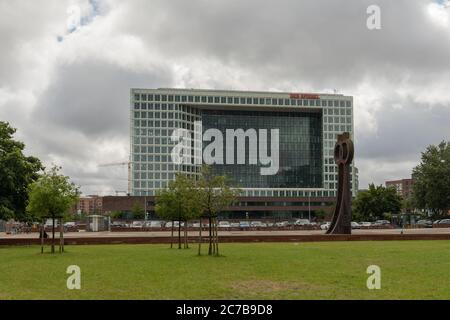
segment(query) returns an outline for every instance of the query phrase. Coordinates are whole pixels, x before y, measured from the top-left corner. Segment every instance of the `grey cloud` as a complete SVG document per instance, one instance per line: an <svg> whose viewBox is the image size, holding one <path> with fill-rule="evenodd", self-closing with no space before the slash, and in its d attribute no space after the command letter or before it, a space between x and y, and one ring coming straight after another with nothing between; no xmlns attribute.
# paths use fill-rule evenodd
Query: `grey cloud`
<svg viewBox="0 0 450 320"><path fill-rule="evenodd" d="M378 129L376 134L372 135L366 135L359 141L360 149L359 155L364 158L375 159L379 161L394 160L407 160L412 158L416 159L425 148L431 144L436 144L445 139L449 139L450 135L450 115L449 106L437 105L418 104L407 100L402 103L403 108L399 109L394 107L388 100L385 107L377 113L377 117Z"/></svg>
<svg viewBox="0 0 450 320"><path fill-rule="evenodd" d="M159 50L171 57L196 56L207 56L216 58L226 64L236 64L245 69L260 73L267 77L297 81L307 81L315 86L328 87L353 85L357 81L376 71L382 76L388 74L395 77L399 71L411 68L428 72L438 72L444 67L450 67L450 41L442 41L442 37L448 36L445 31L434 28L425 16L423 8L430 1L376 1L382 11L382 28L379 32L366 29L366 9L374 1L297 1L291 0L273 1L241 0L212 2L196 1L165 1L139 2L139 6L149 9L137 14L138 18L127 24L132 33L139 33ZM150 32L144 32L148 20L154 20Z"/></svg>
<svg viewBox="0 0 450 320"><path fill-rule="evenodd" d="M135 87L154 87L172 83L169 71L156 70L152 73L138 73L126 70L116 66L96 61L85 61L81 63L62 66L58 68L58 72L51 85L38 103L33 113L33 117L42 123L46 122L59 125L62 129L75 130L90 138L126 136L129 128L130 88Z"/></svg>
<svg viewBox="0 0 450 320"><path fill-rule="evenodd" d="M418 161L421 152L427 145L439 143L443 139L449 139L450 93L442 89L432 93L443 95L438 99L418 99L419 91L430 92L450 81L450 30L431 23L425 8L432 0L363 0L314 0L306 1L284 0L209 1L195 0L190 1L172 0L136 1L99 0L100 16L92 21L81 37L69 35L63 42L89 44L79 57L64 59L65 55L72 57L65 49L48 57L62 57L50 62L52 69L42 68L43 77L50 79L50 86L42 93L29 86L28 72L33 56L24 62L23 44L42 50L49 38L59 35L65 24L65 10L69 2L48 0L45 6L27 1L8 2L0 0L1 11L7 13L7 19L0 20L2 47L0 54L0 89L19 88L36 94L36 104L31 109L28 100L13 99L1 106L0 114L15 122L30 150L44 159L60 158L68 173L89 192L109 186L114 189L124 189L127 170L120 168L91 169L94 163L115 161L109 153L99 154L96 145L109 143L116 148L128 148L129 88L134 87L160 87L176 85L175 64L187 70L183 80L187 84L204 83L210 88L306 90L320 91L335 88L346 94L355 95L355 109L369 111L373 118L356 117L357 163L360 167L361 187L372 181L381 182L388 178L408 176L413 163ZM115 63L105 55L93 55L104 50L93 39L99 39L95 32L101 26L105 36L125 35L139 43L131 48L124 47L129 43L117 41L125 58L133 57L129 50L141 48L152 55L141 58L156 66L152 71ZM366 27L366 8L374 3L381 7L382 30L370 32ZM371 90L379 92L377 109L362 104L364 96ZM245 75L236 81L211 68L211 60L219 68L227 68L227 72ZM364 121L374 121L378 130L372 131ZM358 90L363 82L369 88L364 92ZM15 108L14 112L6 112L7 108ZM192 62L204 60L204 65ZM19 26L18 20L27 22ZM400 104L402 109L392 107Z"/></svg>

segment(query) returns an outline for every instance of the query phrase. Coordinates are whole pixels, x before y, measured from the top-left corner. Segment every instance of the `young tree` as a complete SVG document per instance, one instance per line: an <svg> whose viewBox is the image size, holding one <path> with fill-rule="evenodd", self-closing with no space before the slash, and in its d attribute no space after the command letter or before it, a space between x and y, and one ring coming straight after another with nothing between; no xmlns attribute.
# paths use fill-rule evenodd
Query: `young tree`
<svg viewBox="0 0 450 320"><path fill-rule="evenodd" d="M113 219L123 219L124 214L122 213L124 212L120 211L116 210L116 211L111 212L110 217Z"/></svg>
<svg viewBox="0 0 450 320"><path fill-rule="evenodd" d="M417 208L431 210L433 216L437 218L444 215L450 208L450 142L443 141L438 146L430 145L422 155L421 163L413 169L413 177L414 181L413 190L413 201Z"/></svg>
<svg viewBox="0 0 450 320"><path fill-rule="evenodd" d="M319 209L314 212L314 214L317 220L321 220L325 219L328 215L328 212L327 211L323 209Z"/></svg>
<svg viewBox="0 0 450 320"><path fill-rule="evenodd" d="M402 207L402 200L394 188L386 188L382 186L376 186L372 183L367 191L359 192L358 195L353 203L353 213L356 219L360 221L367 220L372 220L383 219L386 213L393 214L399 213Z"/></svg>
<svg viewBox="0 0 450 320"><path fill-rule="evenodd" d="M57 167L53 167L49 172L45 171L38 180L29 185L29 203L27 207L27 212L32 216L41 218L42 221L48 218L52 218L52 239L51 252L54 253L55 249L54 243L55 239L55 220L59 218L62 225L62 219L77 202L79 197L79 191L75 184L71 183L69 177L59 174L61 168Z"/></svg>
<svg viewBox="0 0 450 320"><path fill-rule="evenodd" d="M230 182L226 176L217 176L213 175L209 167L205 166L202 170L198 184L199 192L200 190L199 199L203 214L209 221L209 244L208 255L219 255L219 244L217 222L217 218L219 213L228 207L234 202L241 192L241 189L233 189L230 184Z"/></svg>
<svg viewBox="0 0 450 320"><path fill-rule="evenodd" d="M27 219L26 211L26 207L28 200L28 185L33 182L39 177L39 173L43 168L39 159L32 157L27 157L23 155L24 144L13 139L13 135L17 131L7 123L0 121L0 220L4 220L13 219L23 221Z"/></svg>
<svg viewBox="0 0 450 320"><path fill-rule="evenodd" d="M159 190L156 199L156 205L155 210L157 215L162 219L167 221L171 221L171 242L170 247L173 248L174 228L174 221L178 218L178 213L177 209L179 208L178 202L177 195L173 187L172 183L169 183L169 188Z"/></svg>
<svg viewBox="0 0 450 320"><path fill-rule="evenodd" d="M179 250L182 246L181 235L181 226L184 221L184 247L188 249L188 232L187 234L188 221L199 216L201 209L198 199L198 192L195 180L183 174L177 174L176 179L173 181L169 182L168 188L160 191L157 197L156 204L156 211L159 216L164 219L170 219L172 222L172 238L173 236L173 223L176 218L179 223L178 228L178 236Z"/></svg>
<svg viewBox="0 0 450 320"><path fill-rule="evenodd" d="M144 220L145 218L145 211L141 204L138 202L134 202L133 206L132 207L132 213L133 219L138 220Z"/></svg>

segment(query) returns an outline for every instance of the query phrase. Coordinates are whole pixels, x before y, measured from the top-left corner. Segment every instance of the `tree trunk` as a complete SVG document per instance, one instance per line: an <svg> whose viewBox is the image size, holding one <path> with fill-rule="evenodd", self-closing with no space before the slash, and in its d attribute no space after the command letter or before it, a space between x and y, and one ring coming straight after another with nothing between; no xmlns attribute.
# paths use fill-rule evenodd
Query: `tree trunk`
<svg viewBox="0 0 450 320"><path fill-rule="evenodd" d="M64 251L64 228L63 221L64 220L60 219L60 253L63 253Z"/></svg>
<svg viewBox="0 0 450 320"><path fill-rule="evenodd" d="M188 231L189 233L188 225L188 221L185 222L186 234L186 239L185 237L186 241L186 248L189 249L189 243L188 238L189 236Z"/></svg>
<svg viewBox="0 0 450 320"><path fill-rule="evenodd" d="M40 227L41 237L41 254L45 253L44 252L44 240L45 228L45 224L42 223Z"/></svg>
<svg viewBox="0 0 450 320"><path fill-rule="evenodd" d="M217 239L218 235L217 234L218 230L217 223L217 218L214 218L214 225L213 223L214 231L214 240L213 244L215 245L213 245L214 251L213 249L214 255L217 255Z"/></svg>
<svg viewBox="0 0 450 320"><path fill-rule="evenodd" d="M172 219L171 230L171 243L170 247L172 250L173 246L174 230L174 222Z"/></svg>
<svg viewBox="0 0 450 320"><path fill-rule="evenodd" d="M219 241L218 228L218 224L216 219L216 240L215 238L216 242L216 255L219 256Z"/></svg>
<svg viewBox="0 0 450 320"><path fill-rule="evenodd" d="M212 255L215 255L216 250L215 243L215 218L212 218Z"/></svg>
<svg viewBox="0 0 450 320"><path fill-rule="evenodd" d="M199 236L199 240L198 255L201 255L201 251L202 237L202 219L200 219L200 223Z"/></svg>
<svg viewBox="0 0 450 320"><path fill-rule="evenodd" d="M208 255L212 255L212 219L210 215L209 217L209 246Z"/></svg>
<svg viewBox="0 0 450 320"><path fill-rule="evenodd" d="M181 244L181 222L179 219L178 223L179 221L178 234L178 249L182 249Z"/></svg>
<svg viewBox="0 0 450 320"><path fill-rule="evenodd" d="M55 219L53 216L52 221L52 236L51 253L54 254L55 252Z"/></svg>
<svg viewBox="0 0 450 320"><path fill-rule="evenodd" d="M186 229L187 225L186 227L186 222L184 222L183 235L183 248L186 249L187 249L187 234Z"/></svg>

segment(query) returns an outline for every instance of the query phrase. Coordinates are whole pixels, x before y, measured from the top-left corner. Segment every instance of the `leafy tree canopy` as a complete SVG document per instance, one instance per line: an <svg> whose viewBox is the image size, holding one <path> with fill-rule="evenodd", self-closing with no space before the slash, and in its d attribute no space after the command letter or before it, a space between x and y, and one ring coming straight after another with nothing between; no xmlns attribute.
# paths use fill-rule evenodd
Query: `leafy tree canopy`
<svg viewBox="0 0 450 320"><path fill-rule="evenodd" d="M413 190L413 202L417 208L431 210L435 216L444 215L450 208L450 142L443 141L437 146L431 145L422 153L421 162L418 166L413 169L413 177L414 181Z"/></svg>
<svg viewBox="0 0 450 320"><path fill-rule="evenodd" d="M17 141L13 139L16 129L12 128L8 123L0 121L0 219L6 220L9 219L15 219L19 221L24 221L27 219L26 212L26 207L28 200L28 193L27 189L29 184L37 180L39 173L43 168L40 160L34 157L26 157L23 153L25 146L22 142Z"/></svg>
<svg viewBox="0 0 450 320"><path fill-rule="evenodd" d="M133 205L132 210L133 219L140 220L146 219L145 218L145 211L143 207L139 202L135 202Z"/></svg>
<svg viewBox="0 0 450 320"><path fill-rule="evenodd" d="M241 193L241 189L232 188L229 179L225 176L216 176L212 174L211 169L207 166L203 167L198 186L201 191L200 194L200 202L204 213L208 218L216 217L219 213L232 204Z"/></svg>
<svg viewBox="0 0 450 320"><path fill-rule="evenodd" d="M397 193L395 189L391 187L387 188L382 186L376 186L372 183L367 191L359 192L353 204L353 214L356 220L363 221L372 221L386 218L393 214L398 214L402 207L402 199Z"/></svg>
<svg viewBox="0 0 450 320"><path fill-rule="evenodd" d="M157 196L156 206L155 210L159 217L166 220L174 220L185 221L197 218L200 216L201 211L201 207L199 199L199 193L197 184L195 180L183 174L177 174L176 179L169 182L168 188L160 190Z"/></svg>
<svg viewBox="0 0 450 320"><path fill-rule="evenodd" d="M49 171L43 173L38 180L32 183L29 187L29 203L27 209L27 211L31 217L39 219L52 218L52 219L64 217L77 202L79 198L79 190L77 186L70 181L69 177L60 174L60 167L54 167Z"/></svg>

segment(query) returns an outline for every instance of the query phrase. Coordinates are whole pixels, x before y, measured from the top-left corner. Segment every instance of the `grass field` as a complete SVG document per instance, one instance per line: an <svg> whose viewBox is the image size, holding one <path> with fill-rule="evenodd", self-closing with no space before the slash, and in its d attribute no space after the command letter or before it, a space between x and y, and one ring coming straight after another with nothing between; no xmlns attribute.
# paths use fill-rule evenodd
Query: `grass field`
<svg viewBox="0 0 450 320"><path fill-rule="evenodd" d="M259 244L225 244L221 246L223 257L197 257L195 248L187 250L169 249L165 245L70 246L64 255L39 254L39 247L0 247L0 299L302 299L450 299L450 241L405 241L401 242L342 242ZM69 265L77 265L81 268L82 290L71 291L66 288L66 270ZM366 286L368 265L379 265L382 273L382 290L368 290Z"/></svg>

